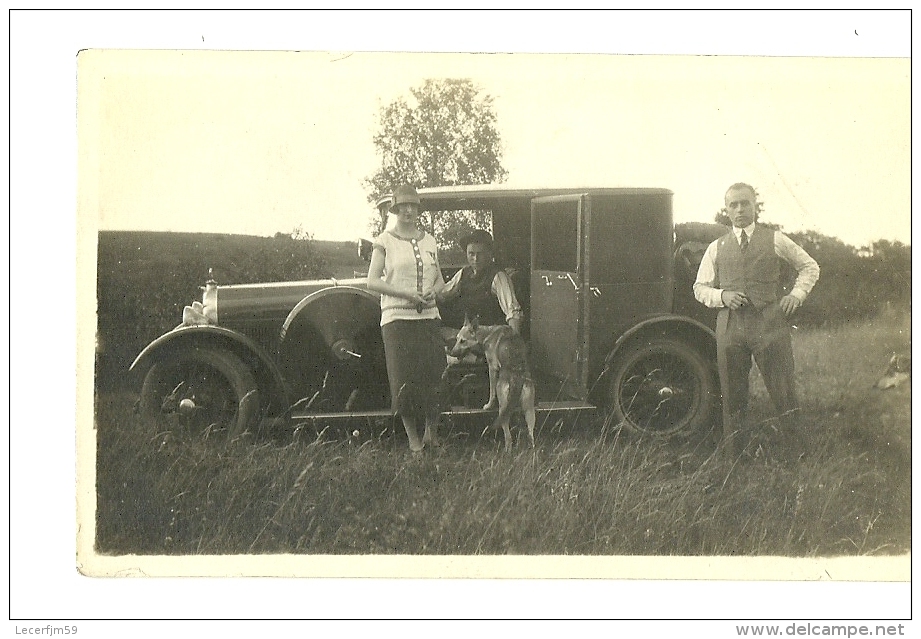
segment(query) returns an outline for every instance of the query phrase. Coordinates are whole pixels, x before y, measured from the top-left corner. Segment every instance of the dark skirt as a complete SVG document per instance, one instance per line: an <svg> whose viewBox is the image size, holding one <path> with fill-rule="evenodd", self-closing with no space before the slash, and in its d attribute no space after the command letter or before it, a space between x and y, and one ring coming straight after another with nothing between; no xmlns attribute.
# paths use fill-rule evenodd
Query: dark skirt
<svg viewBox="0 0 921 639"><path fill-rule="evenodd" d="M441 377L446 366L446 359L440 319L423 320L397 320L381 326L392 401L392 412L403 415L421 417L441 409Z"/></svg>

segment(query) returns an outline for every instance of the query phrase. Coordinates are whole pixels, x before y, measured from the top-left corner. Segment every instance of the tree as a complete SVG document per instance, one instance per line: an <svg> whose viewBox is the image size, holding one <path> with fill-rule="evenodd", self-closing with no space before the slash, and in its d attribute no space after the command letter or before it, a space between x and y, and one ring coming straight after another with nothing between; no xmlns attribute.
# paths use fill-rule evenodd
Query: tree
<svg viewBox="0 0 921 639"><path fill-rule="evenodd" d="M439 186L484 184L504 181L508 174L501 164L501 143L493 106L493 97L486 94L469 79L427 79L422 86L410 89L411 98L399 98L380 109L380 131L374 136L373 141L381 160L381 167L365 181L370 202L374 202L400 184L411 184L419 188ZM488 215L483 212L459 211L439 214L435 222L435 236L444 247L472 228L488 225ZM371 221L374 232L382 230L385 220L382 214ZM432 220L425 215L423 222L429 226Z"/></svg>

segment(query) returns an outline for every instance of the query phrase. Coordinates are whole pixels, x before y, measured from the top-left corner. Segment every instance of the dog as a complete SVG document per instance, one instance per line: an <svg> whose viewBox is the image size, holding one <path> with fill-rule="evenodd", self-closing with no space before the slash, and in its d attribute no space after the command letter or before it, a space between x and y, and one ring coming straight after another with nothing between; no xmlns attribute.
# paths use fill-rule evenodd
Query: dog
<svg viewBox="0 0 921 639"><path fill-rule="evenodd" d="M910 354L902 354L893 354L883 377L876 382L875 387L879 389L886 389L896 387L911 378L911 358Z"/></svg>
<svg viewBox="0 0 921 639"><path fill-rule="evenodd" d="M487 410L498 408L498 415L493 425L494 429L503 428L506 450L510 450L512 445L510 422L512 411L519 408L523 413L528 429L528 435L531 446L535 446L534 433L536 419L535 406L535 387L527 357L527 349L523 339L507 325L481 326L477 318L465 317L464 325L458 333L450 355L460 358L471 352L484 354L488 365L490 388L489 401L483 408Z"/></svg>

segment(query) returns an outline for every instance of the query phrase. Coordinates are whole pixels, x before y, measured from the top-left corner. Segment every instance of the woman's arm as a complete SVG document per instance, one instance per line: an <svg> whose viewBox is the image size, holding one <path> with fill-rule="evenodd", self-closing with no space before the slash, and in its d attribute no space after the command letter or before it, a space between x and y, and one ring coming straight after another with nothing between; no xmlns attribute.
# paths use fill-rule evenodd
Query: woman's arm
<svg viewBox="0 0 921 639"><path fill-rule="evenodd" d="M385 261L385 251L382 247L375 246L373 250L367 278L367 288L372 291L384 294L409 300L416 303L424 302L423 298L415 290L401 289L390 284L382 279Z"/></svg>
<svg viewBox="0 0 921 639"><path fill-rule="evenodd" d="M457 271L450 281L448 281L440 291L438 295L438 301L443 302L452 299L457 296L457 289L462 273L462 269Z"/></svg>
<svg viewBox="0 0 921 639"><path fill-rule="evenodd" d="M441 268L438 254L436 248L435 260L436 276L432 291L432 300L440 299L444 291L446 285Z"/></svg>

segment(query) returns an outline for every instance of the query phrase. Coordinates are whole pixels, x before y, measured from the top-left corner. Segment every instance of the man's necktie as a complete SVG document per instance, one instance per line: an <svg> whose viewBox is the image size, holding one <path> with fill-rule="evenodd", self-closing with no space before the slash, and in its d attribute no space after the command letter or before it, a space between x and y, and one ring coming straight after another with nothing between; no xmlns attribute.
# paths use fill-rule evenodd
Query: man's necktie
<svg viewBox="0 0 921 639"><path fill-rule="evenodd" d="M749 240L745 230L742 230L740 240L740 246L742 251L748 248Z"/></svg>

